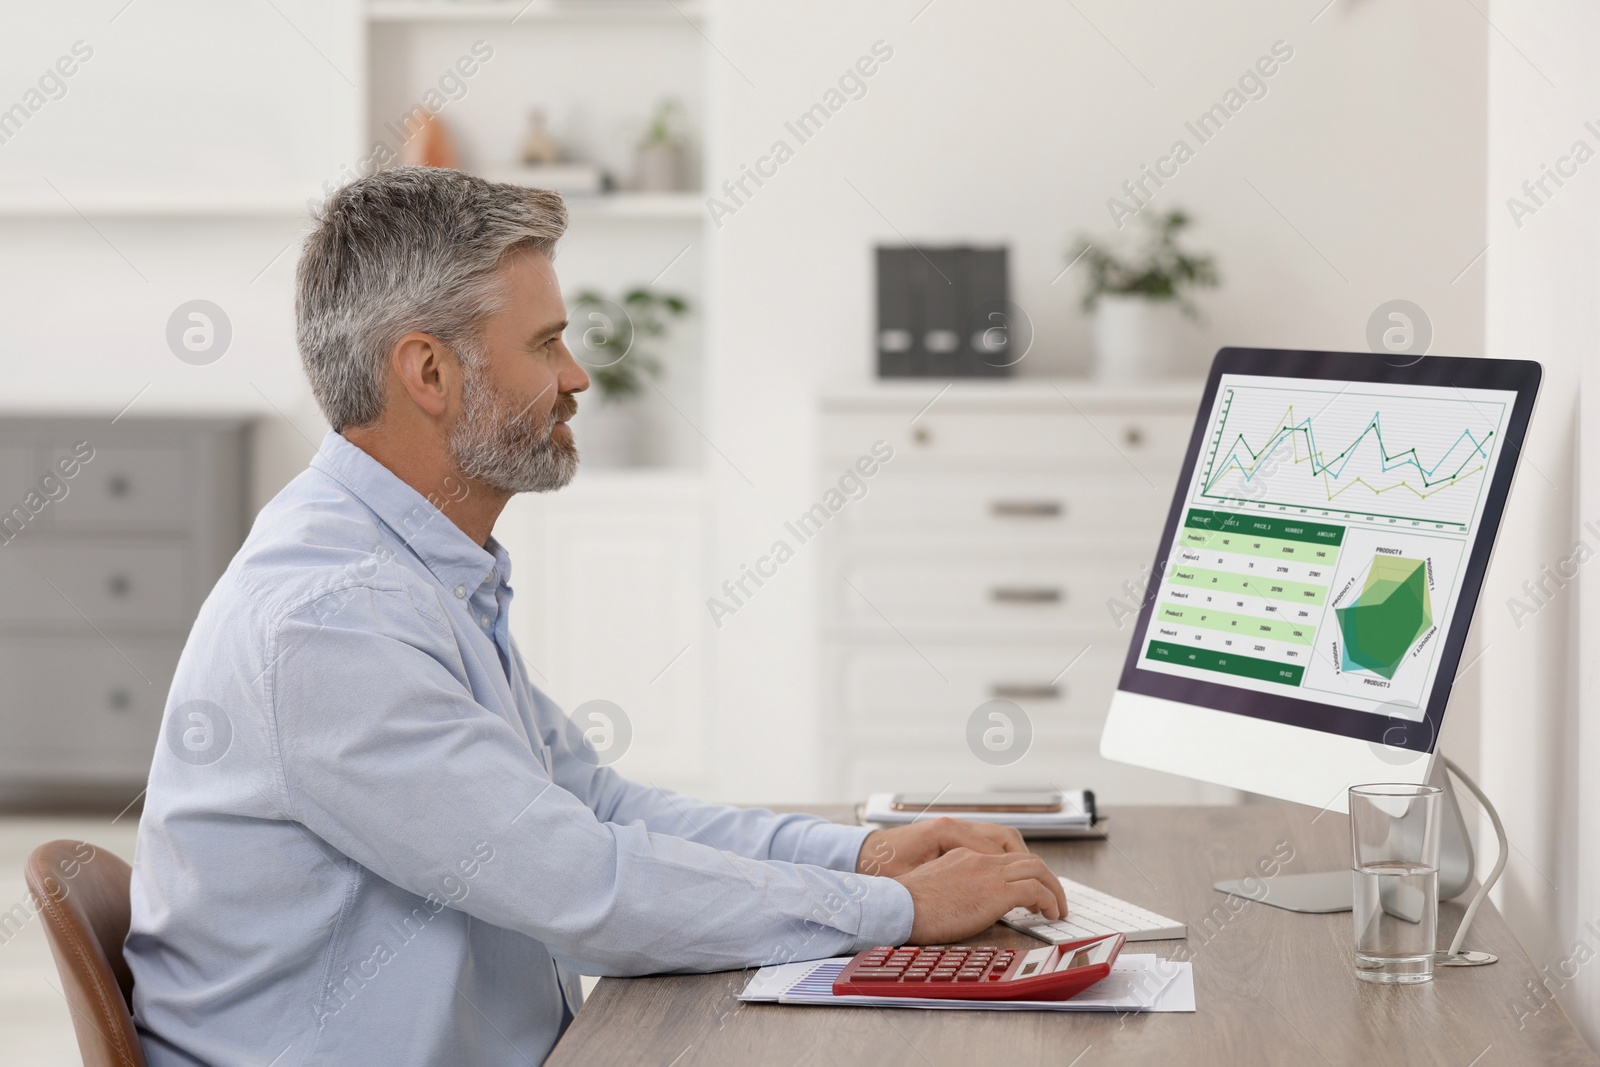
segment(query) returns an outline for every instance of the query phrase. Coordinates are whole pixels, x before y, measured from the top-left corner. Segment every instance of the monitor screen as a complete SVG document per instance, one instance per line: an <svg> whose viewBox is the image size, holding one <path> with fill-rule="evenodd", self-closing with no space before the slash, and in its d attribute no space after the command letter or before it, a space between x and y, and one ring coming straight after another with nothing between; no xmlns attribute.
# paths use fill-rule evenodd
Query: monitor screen
<svg viewBox="0 0 1600 1067"><path fill-rule="evenodd" d="M1361 376L1342 376L1360 356L1282 353L1281 367L1301 366L1278 374L1233 370L1271 365L1224 353L1210 382L1120 688L1343 735L1431 751L1510 478L1533 394L1503 370L1497 382L1489 367L1528 367L1503 361L1429 360L1426 369L1390 369L1374 356ZM1457 364L1485 364L1467 385Z"/></svg>

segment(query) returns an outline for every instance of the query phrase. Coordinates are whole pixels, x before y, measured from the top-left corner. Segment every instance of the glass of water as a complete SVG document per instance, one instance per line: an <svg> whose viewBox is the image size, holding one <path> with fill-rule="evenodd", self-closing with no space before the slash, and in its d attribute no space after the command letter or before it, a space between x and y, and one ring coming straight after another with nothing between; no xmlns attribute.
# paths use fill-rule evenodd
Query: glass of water
<svg viewBox="0 0 1600 1067"><path fill-rule="evenodd" d="M1353 858L1353 907L1356 973L1361 980L1382 983L1420 983L1433 979L1437 918L1441 788L1432 785L1374 784L1351 787L1348 794Z"/></svg>

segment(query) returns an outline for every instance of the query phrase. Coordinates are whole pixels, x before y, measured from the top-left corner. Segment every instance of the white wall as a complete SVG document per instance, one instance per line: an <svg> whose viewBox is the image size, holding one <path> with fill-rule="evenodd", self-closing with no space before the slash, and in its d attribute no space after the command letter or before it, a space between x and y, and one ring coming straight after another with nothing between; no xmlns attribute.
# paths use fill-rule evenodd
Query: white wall
<svg viewBox="0 0 1600 1067"><path fill-rule="evenodd" d="M1600 797L1596 791L1597 713L1592 644L1600 612L1591 583L1550 589L1536 615L1513 614L1511 598L1539 607L1520 587L1570 555L1580 537L1600 551L1600 538L1580 528L1583 521L1600 520L1600 486L1592 463L1581 462L1578 391L1594 368L1597 336L1596 293L1600 283L1600 163L1590 162L1537 205L1519 187L1569 152L1579 138L1600 151L1600 136L1586 128L1600 84L1589 48L1600 35L1600 11L1574 0L1509 0L1490 4L1489 15L1503 35L1490 46L1487 351L1492 356L1538 359L1545 365L1545 384L1479 616L1486 648L1482 662L1483 782L1505 820L1514 850L1498 895L1503 910L1536 963L1559 973L1580 939L1600 951L1600 941L1582 925L1600 920L1600 843L1595 839ZM1559 995L1592 1044L1600 1042L1600 979L1590 964ZM1515 220L1507 201L1514 196L1538 210ZM1593 413L1585 442L1593 450Z"/></svg>
<svg viewBox="0 0 1600 1067"><path fill-rule="evenodd" d="M1053 285L1075 236L1110 229L1107 200L1176 139L1280 39L1295 55L1158 196L1158 207L1185 205L1199 218L1193 243L1218 254L1226 287L1201 299L1209 319L1194 335L1195 366L1221 343L1361 349L1371 309L1396 296L1417 301L1433 319L1436 352L1482 352L1485 142L1486 26L1470 6L1447 0L1278 4L1263 0L1139 9L1105 0L1009 3L710 0L706 130L713 190L772 146L879 39L895 50L867 86L677 269L708 262L705 434L717 517L712 582L732 574L813 496L814 410L820 388L869 378L874 242L1010 241L1014 296L1036 323L1039 340L1021 368L1028 375L1082 370L1088 335L1075 271ZM0 405L116 411L138 394L134 411L245 409L265 416L259 460L268 485L299 469L322 428L293 356L291 282L299 218L259 211L253 219L128 217L116 190L172 200L210 196L235 181L256 204L309 196L363 153L361 28L355 4L278 0L278 7L219 12L196 0L100 0L66 9L35 5L0 38L0 104L11 102L76 39L90 41L97 54L0 154L0 192L50 209L49 218L0 217L0 282L12 359ZM713 638L718 677L712 695L721 795L738 799L812 799L826 748L816 735L815 559L801 558ZM234 320L234 348L209 368L181 364L166 349L162 330L172 307L196 296L218 301ZM52 175L88 218L54 204L44 178ZM581 275L590 270L577 231L562 260ZM521 123L520 110L478 138L488 143ZM401 100L406 88L376 69L380 90Z"/></svg>
<svg viewBox="0 0 1600 1067"><path fill-rule="evenodd" d="M1367 317L1382 301L1403 297L1423 305L1435 325L1434 352L1481 355L1483 264L1485 175L1486 26L1470 6L1444 0L1411 3L1337 2L1314 21L1321 3L1132 6L1097 0L1065 5L1037 0L997 5L921 0L866 5L837 0L762 5L716 2L709 34L724 58L713 58L711 188L787 139L795 155L714 233L710 437L732 464L711 456L720 514L715 577L736 574L812 496L815 395L826 385L870 377L874 243L1009 240L1014 297L1036 322L1039 340L1021 368L1030 375L1082 369L1088 334L1075 273L1052 285L1075 235L1109 230L1108 198L1160 154L1279 39L1295 52L1250 103L1159 192L1156 206L1184 205L1198 217L1193 244L1217 253L1227 286L1201 300L1210 319L1193 340L1197 368L1222 343L1363 350ZM737 798L810 798L827 746L816 737L816 559L800 557L717 634L721 754L735 770L725 789ZM784 129L880 39L895 51L853 99L804 145Z"/></svg>
<svg viewBox="0 0 1600 1067"><path fill-rule="evenodd" d="M276 484L304 464L323 428L300 372L293 341L292 278L305 202L357 144L358 25L354 5L297 0L234 9L192 0L100 0L76 5L32 5L7 13L0 48L0 110L20 101L76 42L89 55L65 81L65 93L43 104L0 148L0 278L8 359L0 406L8 410L86 411L131 417L185 411L252 413L270 421L260 433L263 484ZM195 298L219 304L232 324L232 345L216 363L197 367L176 359L166 341L167 318L179 305Z"/></svg>

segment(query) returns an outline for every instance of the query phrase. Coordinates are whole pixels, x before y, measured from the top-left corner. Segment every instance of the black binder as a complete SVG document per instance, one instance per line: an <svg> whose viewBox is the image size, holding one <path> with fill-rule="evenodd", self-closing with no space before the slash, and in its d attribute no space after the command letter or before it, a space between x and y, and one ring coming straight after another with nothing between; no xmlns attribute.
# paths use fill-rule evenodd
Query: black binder
<svg viewBox="0 0 1600 1067"><path fill-rule="evenodd" d="M1002 377L1010 374L1016 359L1011 354L1010 308L1008 299L1006 247L886 247L876 248L878 299L877 344L879 377Z"/></svg>

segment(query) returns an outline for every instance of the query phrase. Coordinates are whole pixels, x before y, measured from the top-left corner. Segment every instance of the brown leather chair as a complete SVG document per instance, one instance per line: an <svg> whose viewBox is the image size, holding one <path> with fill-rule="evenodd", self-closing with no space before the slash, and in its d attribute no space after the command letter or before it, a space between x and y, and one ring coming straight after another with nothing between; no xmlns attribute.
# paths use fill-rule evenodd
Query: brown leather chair
<svg viewBox="0 0 1600 1067"><path fill-rule="evenodd" d="M131 867L109 851L81 842L58 840L41 846L30 855L25 867L25 882L34 897L64 987L85 1067L147 1067L130 1013L133 978L122 951L129 926Z"/></svg>

